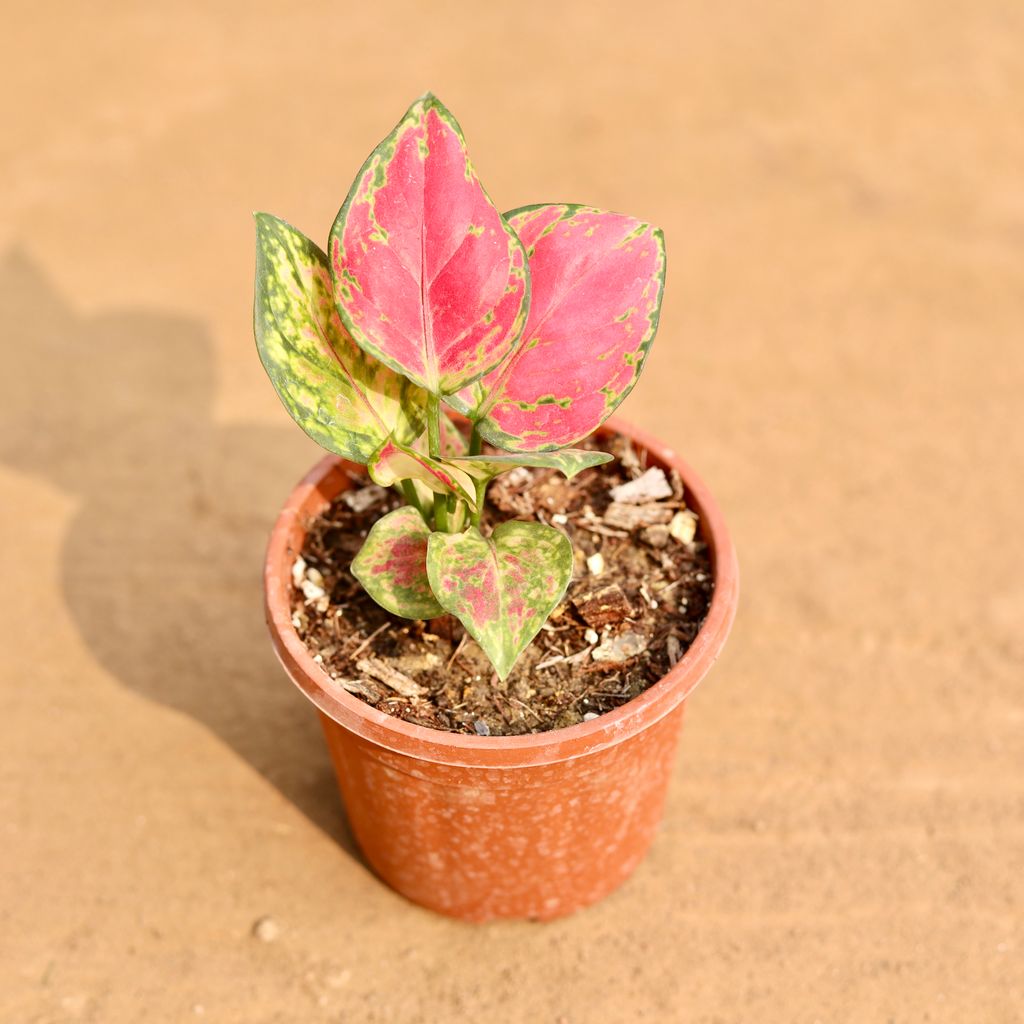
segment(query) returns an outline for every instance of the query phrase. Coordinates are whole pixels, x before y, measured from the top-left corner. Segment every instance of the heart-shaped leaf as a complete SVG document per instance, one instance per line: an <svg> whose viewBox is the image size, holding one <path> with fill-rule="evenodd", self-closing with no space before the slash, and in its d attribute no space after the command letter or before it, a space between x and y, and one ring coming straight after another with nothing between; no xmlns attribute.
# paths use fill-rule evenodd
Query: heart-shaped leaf
<svg viewBox="0 0 1024 1024"><path fill-rule="evenodd" d="M431 532L418 512L409 506L404 506L390 512L375 523L351 566L352 573L374 600L389 612L406 618L423 619L438 617L443 612L431 592L426 570L427 542Z"/></svg>
<svg viewBox="0 0 1024 1024"><path fill-rule="evenodd" d="M665 271L664 239L661 231L631 217L570 204L524 207L506 215L528 250L532 293L529 317L519 346L504 363L478 383L447 400L478 423L480 434L494 445L508 450L549 450L573 444L592 433L614 410L637 381L658 326Z"/></svg>
<svg viewBox="0 0 1024 1024"><path fill-rule="evenodd" d="M536 522L507 521L496 528L490 537L485 537L474 527L461 534L432 533L428 541L427 570L431 588L440 606L458 618L487 655L501 679L506 678L518 658L564 595L572 575L573 557L569 540L556 529Z"/></svg>
<svg viewBox="0 0 1024 1024"><path fill-rule="evenodd" d="M357 347L341 322L334 304L327 257L316 245L294 228L269 214L256 213L257 255L254 331L261 360L286 409L309 436L327 450L363 464L389 435L409 442L421 432L425 421L426 393Z"/></svg>
<svg viewBox="0 0 1024 1024"><path fill-rule="evenodd" d="M519 466L534 468L551 468L557 470L569 480L584 469L611 461L613 457L610 453L580 449L566 449L556 452L491 454L450 457L442 460L447 464L462 470L475 479L488 480L501 473Z"/></svg>
<svg viewBox="0 0 1024 1024"><path fill-rule="evenodd" d="M361 169L332 228L330 249L335 295L343 321L359 345L391 367L437 395L457 391L493 368L511 351L523 330L529 301L529 278L524 247L485 193L470 162L459 125L441 102L429 93L412 105L394 131L374 150Z"/></svg>
<svg viewBox="0 0 1024 1024"><path fill-rule="evenodd" d="M388 439L373 455L368 463L368 471L372 480L380 486L390 486L399 481L409 479L425 485L432 492L442 494L454 494L475 508L475 488L472 481L464 471L441 460L433 459L407 446Z"/></svg>

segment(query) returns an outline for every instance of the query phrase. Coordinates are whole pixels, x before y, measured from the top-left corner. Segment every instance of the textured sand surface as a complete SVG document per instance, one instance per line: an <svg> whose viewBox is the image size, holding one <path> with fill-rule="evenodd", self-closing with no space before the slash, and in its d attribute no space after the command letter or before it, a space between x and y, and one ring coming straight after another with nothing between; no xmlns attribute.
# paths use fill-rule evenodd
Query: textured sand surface
<svg viewBox="0 0 1024 1024"><path fill-rule="evenodd" d="M0 161L0 731L0 1019L21 1024L73 1021L412 1022L1007 1022L1024 1020L1024 426L1024 8L1013 2L548 3L476 4L227 4L26 6L5 18ZM281 410L255 355L250 328L254 208L272 210L322 240L363 156L423 89L434 89L462 119L480 174L501 207L566 198L639 214L666 229L670 268L662 328L644 379L622 411L678 448L715 489L737 538L744 585L739 619L725 656L691 703L663 831L635 878L598 908L551 925L462 926L414 908L378 884L352 853L315 719L274 662L261 619L259 572L264 539L280 501L318 453Z"/></svg>

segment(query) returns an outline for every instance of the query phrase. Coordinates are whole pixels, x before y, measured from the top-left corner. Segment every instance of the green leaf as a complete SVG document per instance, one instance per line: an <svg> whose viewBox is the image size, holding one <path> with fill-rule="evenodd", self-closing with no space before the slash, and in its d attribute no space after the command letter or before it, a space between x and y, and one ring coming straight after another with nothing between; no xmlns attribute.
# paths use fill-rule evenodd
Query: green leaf
<svg viewBox="0 0 1024 1024"><path fill-rule="evenodd" d="M425 422L426 393L359 348L341 323L333 298L330 272L326 256L315 244L291 226L268 214L256 213L257 249L254 331L261 360L286 409L305 432L322 447L351 460L364 464L388 436L410 442L421 433Z"/></svg>
<svg viewBox="0 0 1024 1024"><path fill-rule="evenodd" d="M372 598L387 611L406 618L421 619L435 618L444 612L432 595L426 571L427 544L430 531L420 514L411 506L403 506L387 514L374 524L351 566L352 573Z"/></svg>
<svg viewBox="0 0 1024 1024"><path fill-rule="evenodd" d="M520 655L561 600L572 576L573 558L570 542L560 531L540 523L511 521L502 524L486 539L475 527L461 534L432 533L427 544L427 571L432 591L441 606L459 619L490 659L501 679L505 679Z"/></svg>
<svg viewBox="0 0 1024 1024"><path fill-rule="evenodd" d="M380 486L390 486L401 480L409 479L424 485L434 493L445 494L452 493L475 508L475 490L471 478L460 468L448 465L442 460L434 459L410 447L389 439L373 453L368 463L368 469L371 479Z"/></svg>
<svg viewBox="0 0 1024 1024"><path fill-rule="evenodd" d="M579 449L567 449L562 451L549 453L514 453L487 455L448 457L444 460L447 464L462 470L475 479L488 480L500 473L519 466L534 468L550 468L560 471L568 480L586 468L609 462L614 457L609 453Z"/></svg>

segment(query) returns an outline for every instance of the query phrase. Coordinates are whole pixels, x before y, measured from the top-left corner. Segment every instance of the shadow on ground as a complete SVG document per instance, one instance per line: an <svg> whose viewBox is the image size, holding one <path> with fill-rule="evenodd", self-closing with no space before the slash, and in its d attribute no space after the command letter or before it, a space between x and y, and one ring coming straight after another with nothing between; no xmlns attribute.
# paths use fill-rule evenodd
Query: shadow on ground
<svg viewBox="0 0 1024 1024"><path fill-rule="evenodd" d="M342 815L330 764L313 711L285 677L271 651L262 616L260 573L264 546L274 514L310 456L299 431L255 425L219 425L212 419L216 384L212 343L201 323L171 315L129 310L84 317L73 311L25 255L15 251L0 259L0 317L6 340L0 391L0 459L70 494L80 503L62 552L63 591L72 616L95 657L129 689L200 721L249 763L318 826L357 856Z"/></svg>

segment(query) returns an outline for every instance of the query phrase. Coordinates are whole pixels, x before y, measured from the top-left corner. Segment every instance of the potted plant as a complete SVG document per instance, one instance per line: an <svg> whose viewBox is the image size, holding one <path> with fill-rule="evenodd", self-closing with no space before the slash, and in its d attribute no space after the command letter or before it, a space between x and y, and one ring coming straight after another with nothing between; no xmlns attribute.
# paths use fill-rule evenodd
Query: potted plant
<svg viewBox="0 0 1024 1024"><path fill-rule="evenodd" d="M634 218L571 204L541 204L500 214L479 182L456 119L429 93L417 101L362 166L330 232L327 253L277 217L257 213L256 339L262 361L285 406L304 431L330 452L294 490L272 531L265 572L267 618L276 651L291 678L318 708L353 831L369 863L394 888L420 904L462 918L552 918L594 901L624 881L647 850L660 818L685 699L721 651L734 614L737 590L736 558L717 508L701 481L671 450L637 429L603 424L636 382L658 326L666 255L661 231Z"/></svg>

